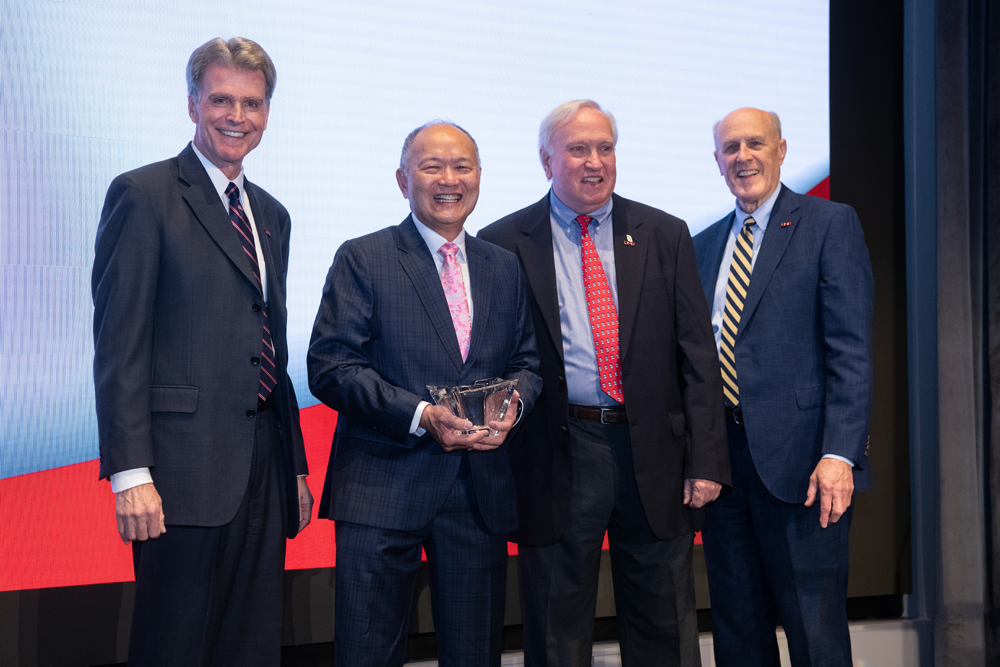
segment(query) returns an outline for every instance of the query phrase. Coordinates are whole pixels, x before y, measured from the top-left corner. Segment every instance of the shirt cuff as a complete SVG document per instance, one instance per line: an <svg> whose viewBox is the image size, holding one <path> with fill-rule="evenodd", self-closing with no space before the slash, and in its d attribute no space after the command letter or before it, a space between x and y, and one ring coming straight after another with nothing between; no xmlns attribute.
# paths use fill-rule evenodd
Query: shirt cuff
<svg viewBox="0 0 1000 667"><path fill-rule="evenodd" d="M413 434L421 438L426 432L426 430L419 427L419 423L424 409L430 405L427 401L420 401L415 411L410 427L409 433Z"/></svg>
<svg viewBox="0 0 1000 667"><path fill-rule="evenodd" d="M153 483L149 467L144 467L124 471L110 475L111 488L114 493L118 493L142 484Z"/></svg>
<svg viewBox="0 0 1000 667"><path fill-rule="evenodd" d="M853 468L855 463L851 460L845 457L833 454L826 454L822 458L827 459L825 458L835 459L846 463Z"/></svg>
<svg viewBox="0 0 1000 667"><path fill-rule="evenodd" d="M518 424L523 416L523 402L519 399L516 410L516 418L512 428Z"/></svg>

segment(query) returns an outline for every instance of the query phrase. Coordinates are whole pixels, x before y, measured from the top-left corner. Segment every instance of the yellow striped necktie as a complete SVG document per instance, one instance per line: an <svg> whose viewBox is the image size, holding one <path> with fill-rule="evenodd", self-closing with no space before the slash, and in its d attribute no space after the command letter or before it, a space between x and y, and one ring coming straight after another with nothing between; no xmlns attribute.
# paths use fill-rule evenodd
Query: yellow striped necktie
<svg viewBox="0 0 1000 667"><path fill-rule="evenodd" d="M734 351L736 337L744 304L748 291L751 272L753 252L753 241L752 226L756 223L752 217L747 217L741 231L736 240L727 286L720 345L720 359L723 381L723 390L726 402L730 406L736 407L740 402Z"/></svg>

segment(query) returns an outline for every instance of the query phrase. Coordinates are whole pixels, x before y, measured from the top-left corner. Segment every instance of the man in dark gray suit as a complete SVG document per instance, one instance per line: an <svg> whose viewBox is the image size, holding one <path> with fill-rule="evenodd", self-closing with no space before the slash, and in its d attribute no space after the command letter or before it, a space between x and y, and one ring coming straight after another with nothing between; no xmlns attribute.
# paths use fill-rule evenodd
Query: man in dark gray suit
<svg viewBox="0 0 1000 667"><path fill-rule="evenodd" d="M94 303L95 381L102 478L111 477L120 536L132 543L137 585L129 653L129 665L279 664L285 539L308 525L312 500L303 477L307 471L295 392L287 376L285 279L290 229L289 214L273 197L244 178L241 161L258 144L267 124L276 71L268 55L253 40L211 40L194 51L187 66L189 116L196 125L194 140L176 157L117 176L108 191L97 234L92 286Z"/></svg>
<svg viewBox="0 0 1000 667"><path fill-rule="evenodd" d="M526 272L545 391L509 446L518 495L520 526L517 533L526 665L590 665L602 541L608 535L623 666L700 664L692 569L694 522L691 510L712 501L729 482L718 372L707 309L701 297L691 238L684 222L662 211L615 195L617 132L613 116L591 100L574 100L556 107L542 122L539 135L539 157L553 188L539 201L484 228L481 237L516 253Z"/></svg>
<svg viewBox="0 0 1000 667"><path fill-rule="evenodd" d="M476 143L462 128L437 121L414 130L405 140L396 180L412 211L401 224L343 243L328 274L309 349L308 364L311 392L339 413L319 515L336 521L337 562L334 657L337 665L401 665L405 658L408 616L414 580L424 549L427 555L439 664L446 666L500 665L506 573L506 534L517 526L516 500L505 441L518 412L513 401L504 421L492 423L500 435L455 433L472 427L440 406L430 405L429 385L466 385L487 377L516 379L523 410L529 411L540 390L537 355L521 272L513 254L465 234L463 227L478 198L481 171Z"/></svg>

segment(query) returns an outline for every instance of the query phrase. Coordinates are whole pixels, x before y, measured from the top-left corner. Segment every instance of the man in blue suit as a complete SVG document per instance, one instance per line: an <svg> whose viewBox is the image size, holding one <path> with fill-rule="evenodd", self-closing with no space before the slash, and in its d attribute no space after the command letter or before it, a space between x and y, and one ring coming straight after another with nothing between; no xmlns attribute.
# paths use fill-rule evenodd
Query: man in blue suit
<svg viewBox="0 0 1000 667"><path fill-rule="evenodd" d="M710 507L703 533L711 596L716 664L720 666L779 666L775 626L783 624L793 666L851 666L851 649L845 609L852 493L871 486L866 450L872 389L871 332L874 281L859 219L851 207L795 193L780 184L780 169L786 150L777 114L746 108L733 111L715 126L715 159L736 201L736 210L694 238L702 285L711 309L722 371L734 491Z"/></svg>
<svg viewBox="0 0 1000 667"><path fill-rule="evenodd" d="M477 202L481 170L476 143L466 131L450 123L432 122L413 131L405 140L396 180L412 211L401 224L343 243L330 270L309 348L308 367L311 392L340 413L319 514L336 521L337 569L335 619L335 660L337 665L401 665L405 658L408 617L414 581L423 548L427 555L440 665L499 665L506 579L506 534L517 527L516 495L504 440L519 412L530 410L541 388L533 329L518 261L513 254L464 233L463 225ZM472 426L440 406L433 406L427 385L462 385L493 376L516 380L521 404L516 410L517 394L503 422L492 422L499 435L457 433Z"/></svg>

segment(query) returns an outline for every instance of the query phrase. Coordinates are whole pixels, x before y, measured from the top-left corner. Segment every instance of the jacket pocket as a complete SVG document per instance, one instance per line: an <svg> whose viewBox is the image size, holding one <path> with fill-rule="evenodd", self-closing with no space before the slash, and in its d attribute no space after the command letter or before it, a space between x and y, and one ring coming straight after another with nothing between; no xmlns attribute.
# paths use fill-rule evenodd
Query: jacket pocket
<svg viewBox="0 0 1000 667"><path fill-rule="evenodd" d="M677 438L685 436L687 433L686 418L683 412L677 411L679 412L670 412L668 415L670 421L673 434Z"/></svg>
<svg viewBox="0 0 1000 667"><path fill-rule="evenodd" d="M150 387L150 412L194 413L198 405L199 387L193 386L161 385Z"/></svg>
<svg viewBox="0 0 1000 667"><path fill-rule="evenodd" d="M796 403L800 409L808 409L820 407L823 402L825 391L824 385L812 385L814 386L799 387L795 389Z"/></svg>

